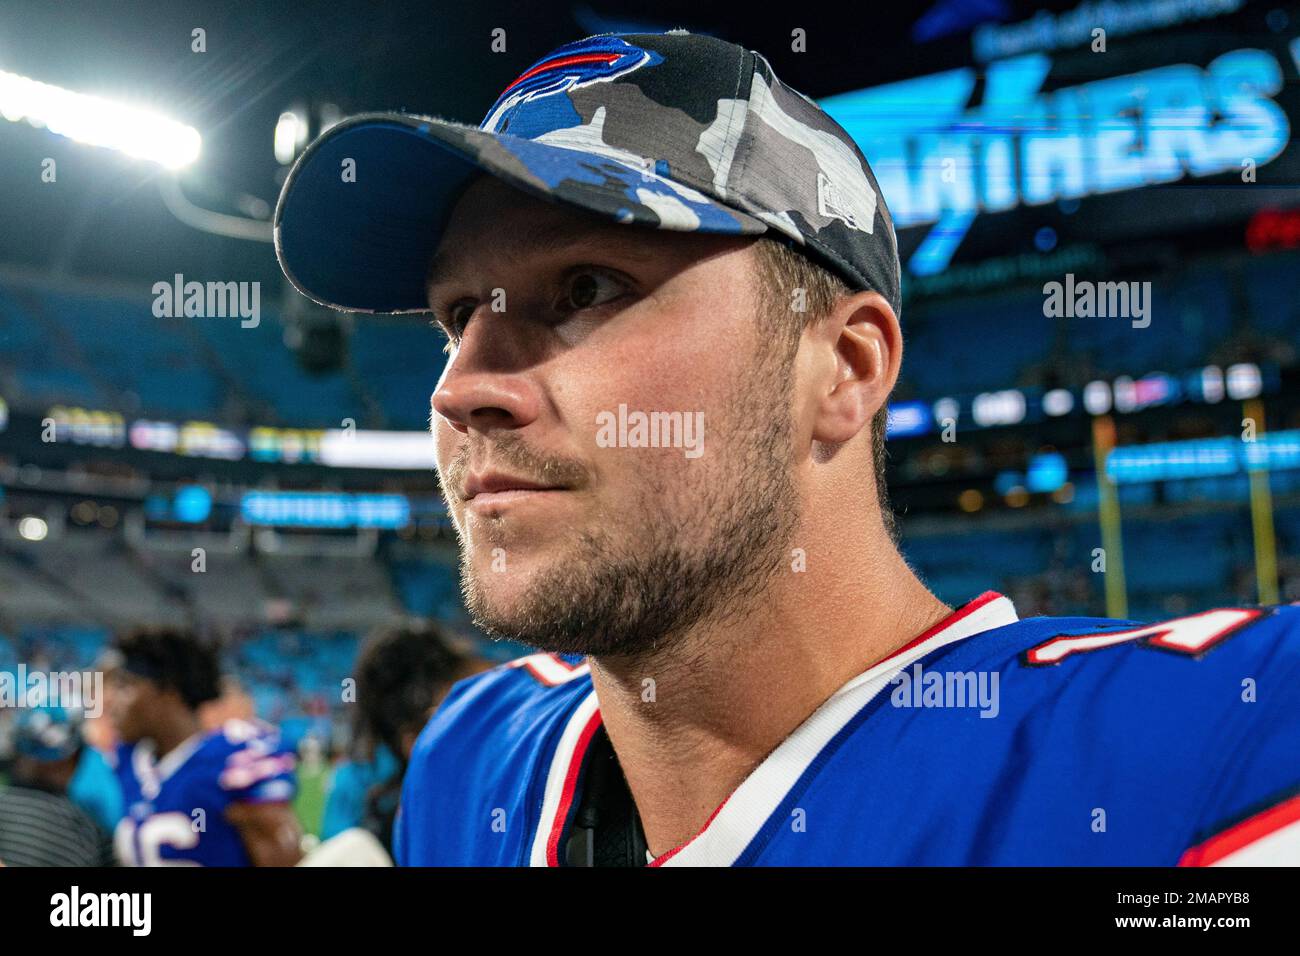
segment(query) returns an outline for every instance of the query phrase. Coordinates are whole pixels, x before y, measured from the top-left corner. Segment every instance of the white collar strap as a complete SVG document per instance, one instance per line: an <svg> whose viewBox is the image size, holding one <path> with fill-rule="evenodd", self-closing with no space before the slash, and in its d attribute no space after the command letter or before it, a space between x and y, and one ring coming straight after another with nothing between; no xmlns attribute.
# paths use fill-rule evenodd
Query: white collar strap
<svg viewBox="0 0 1300 956"><path fill-rule="evenodd" d="M581 702L567 722L551 761L544 792L542 810L534 836L529 859L530 866L560 866L561 841L563 830L573 804L578 778L589 743L602 722L594 688Z"/></svg>
<svg viewBox="0 0 1300 956"><path fill-rule="evenodd" d="M137 779L141 785L142 794L149 799L155 798L160 791L162 784L183 765L198 748L204 738L203 732L196 732L174 748L159 760L155 760L155 743L152 739L143 740L133 749L132 758Z"/></svg>

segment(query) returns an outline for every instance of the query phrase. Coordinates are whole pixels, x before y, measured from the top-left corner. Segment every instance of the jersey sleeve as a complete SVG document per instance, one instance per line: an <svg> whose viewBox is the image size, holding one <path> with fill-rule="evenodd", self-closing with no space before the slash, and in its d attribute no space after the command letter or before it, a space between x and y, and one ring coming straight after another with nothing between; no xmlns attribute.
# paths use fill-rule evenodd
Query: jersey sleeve
<svg viewBox="0 0 1300 956"><path fill-rule="evenodd" d="M241 721L230 721L221 730L229 745L217 778L217 785L226 802L268 803L290 801L296 793L295 760L293 753L283 747L278 732L264 725L256 725Z"/></svg>
<svg viewBox="0 0 1300 956"><path fill-rule="evenodd" d="M400 866L519 865L528 844L529 821L541 810L544 775L533 774L551 741L557 738L576 701L592 693L586 669L547 655L532 655L460 681L443 701L415 743L405 775L394 835L394 855Z"/></svg>
<svg viewBox="0 0 1300 956"><path fill-rule="evenodd" d="M1241 673L1243 720L1237 723L1231 747L1208 796L1194 841L1178 861L1183 866L1300 865L1300 693L1300 608L1279 608L1275 619L1269 622L1278 632L1251 673Z"/></svg>

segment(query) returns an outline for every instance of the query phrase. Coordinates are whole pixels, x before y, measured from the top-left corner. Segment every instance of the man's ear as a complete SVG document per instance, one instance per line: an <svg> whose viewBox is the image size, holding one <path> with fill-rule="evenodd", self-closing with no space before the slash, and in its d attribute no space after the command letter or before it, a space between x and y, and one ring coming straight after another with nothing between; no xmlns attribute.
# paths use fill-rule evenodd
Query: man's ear
<svg viewBox="0 0 1300 956"><path fill-rule="evenodd" d="M898 319L891 306L878 292L865 291L841 298L828 316L810 327L818 346L817 374L819 393L812 436L814 440L834 444L846 442L868 428L873 417L886 402L898 377L902 355L902 338Z"/></svg>

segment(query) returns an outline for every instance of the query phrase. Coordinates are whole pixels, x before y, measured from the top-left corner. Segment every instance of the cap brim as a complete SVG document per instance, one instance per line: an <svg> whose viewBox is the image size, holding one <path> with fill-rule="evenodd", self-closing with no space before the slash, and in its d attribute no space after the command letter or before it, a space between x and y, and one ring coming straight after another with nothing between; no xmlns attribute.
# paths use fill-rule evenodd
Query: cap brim
<svg viewBox="0 0 1300 956"><path fill-rule="evenodd" d="M301 293L320 304L341 310L382 313L427 312L425 274L456 199L477 173L487 173L539 198L566 203L625 223L670 230L757 236L769 229L764 222L620 156L613 149L571 134L565 142L597 149L556 145L429 118L404 114L366 114L336 125L313 143L292 167L281 193L274 217L275 250L285 275Z"/></svg>

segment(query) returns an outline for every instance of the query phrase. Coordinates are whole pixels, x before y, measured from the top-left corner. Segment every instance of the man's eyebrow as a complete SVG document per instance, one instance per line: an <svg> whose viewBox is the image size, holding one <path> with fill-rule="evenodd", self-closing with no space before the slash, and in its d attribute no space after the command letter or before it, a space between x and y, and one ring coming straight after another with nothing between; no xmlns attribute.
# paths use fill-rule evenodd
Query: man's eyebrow
<svg viewBox="0 0 1300 956"><path fill-rule="evenodd" d="M622 254L635 259L648 260L655 257L653 251L645 246L644 229L615 223L603 224L593 227L575 227L572 223L552 222L525 226L502 235L498 249L508 254L541 248L553 255L576 249L606 249L614 247ZM451 252L441 252L432 258L426 277L426 290L454 279L465 265L467 257Z"/></svg>

